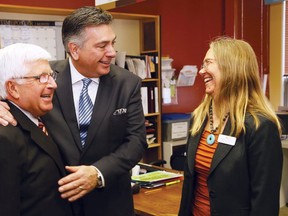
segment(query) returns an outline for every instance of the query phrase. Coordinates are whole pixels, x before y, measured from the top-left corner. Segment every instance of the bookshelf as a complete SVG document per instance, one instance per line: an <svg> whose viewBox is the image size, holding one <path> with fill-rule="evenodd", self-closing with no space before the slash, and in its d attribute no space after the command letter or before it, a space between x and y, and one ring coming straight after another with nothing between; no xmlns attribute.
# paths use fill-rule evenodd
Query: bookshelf
<svg viewBox="0 0 288 216"><path fill-rule="evenodd" d="M153 125L147 126L147 129L153 133L155 139L149 146L143 157L142 161L148 163L162 159L162 148L161 125L161 70L161 66L159 60L161 60L160 45L160 17L153 15L146 15L111 12L114 18L113 28L117 36L117 41L115 47L116 50L125 50L127 55L144 56L148 56L154 60L155 72L151 73L151 77L143 79L143 83L142 86L154 90L154 108L149 110L145 115L146 120ZM51 8L38 7L20 6L0 4L0 16L10 19L37 20L44 20L61 22L69 14L74 10L69 9ZM157 88L157 92L155 94L155 88Z"/></svg>
<svg viewBox="0 0 288 216"><path fill-rule="evenodd" d="M145 104L143 105L146 122L147 134L149 138L148 141L148 148L143 156L142 161L146 163L157 161L162 159L162 144L161 111L162 98L161 89L161 64L160 41L160 16L154 15L149 15L125 13L111 12L115 20L113 28L117 36L117 41L115 47L116 50L125 51L128 56L132 56L147 59L147 55L151 59L154 64L155 69L154 72L151 71L150 75L143 79L142 84L142 91L147 92L147 107L144 108ZM129 36L134 35L134 38L129 38Z"/></svg>

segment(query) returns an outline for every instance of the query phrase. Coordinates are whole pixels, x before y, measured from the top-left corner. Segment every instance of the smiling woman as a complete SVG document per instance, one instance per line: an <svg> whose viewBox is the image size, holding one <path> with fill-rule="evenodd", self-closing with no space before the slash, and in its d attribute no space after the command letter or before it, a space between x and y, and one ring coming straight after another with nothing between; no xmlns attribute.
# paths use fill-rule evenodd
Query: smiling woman
<svg viewBox="0 0 288 216"><path fill-rule="evenodd" d="M184 171L184 180L182 192L182 198L179 216L198 215L210 215L214 214L225 215L236 215L240 212L244 215L278 216L279 210L279 196L283 158L280 138L281 128L279 121L261 88L257 59L252 47L246 41L225 37L221 37L212 41L203 61L203 67L199 72L205 83L205 97L202 102L193 112L191 124L191 133L187 145L187 156ZM268 195L274 202L265 201Z"/></svg>

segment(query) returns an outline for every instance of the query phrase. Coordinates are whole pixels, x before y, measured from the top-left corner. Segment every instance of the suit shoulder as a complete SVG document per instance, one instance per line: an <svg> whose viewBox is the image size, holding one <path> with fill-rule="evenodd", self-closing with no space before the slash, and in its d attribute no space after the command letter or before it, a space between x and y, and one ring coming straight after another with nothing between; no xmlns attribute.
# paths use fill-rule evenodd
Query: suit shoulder
<svg viewBox="0 0 288 216"><path fill-rule="evenodd" d="M10 147L14 146L15 144L19 143L20 139L22 142L24 138L24 134L22 130L18 125L16 126L9 125L7 126L2 126L1 124L0 129L0 143L1 147L7 146Z"/></svg>
<svg viewBox="0 0 288 216"><path fill-rule="evenodd" d="M50 61L49 63L52 69L53 70L58 72L58 73L62 71L63 70L65 69L63 68L69 67L69 63L68 59L64 59L66 60L60 60Z"/></svg>
<svg viewBox="0 0 288 216"><path fill-rule="evenodd" d="M116 76L120 78L122 77L123 79L127 79L129 78L131 82L131 79L137 80L141 80L142 79L138 76L129 71L128 70L115 65L111 65L111 67L109 68L111 68L110 72L112 76Z"/></svg>

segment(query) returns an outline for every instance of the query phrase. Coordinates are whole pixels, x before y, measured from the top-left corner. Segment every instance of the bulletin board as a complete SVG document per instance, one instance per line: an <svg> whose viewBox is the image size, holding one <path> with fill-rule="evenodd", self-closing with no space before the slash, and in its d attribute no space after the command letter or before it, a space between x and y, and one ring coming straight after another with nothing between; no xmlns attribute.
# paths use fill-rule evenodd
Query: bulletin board
<svg viewBox="0 0 288 216"><path fill-rule="evenodd" d="M53 60L58 60L65 59L65 51L62 42L61 31L62 25L62 21L64 17L43 16L27 14L22 14L19 18L19 14L13 15L13 13L0 13L0 44L2 48L8 45L19 42L24 43L31 43L40 46L48 51L51 55Z"/></svg>

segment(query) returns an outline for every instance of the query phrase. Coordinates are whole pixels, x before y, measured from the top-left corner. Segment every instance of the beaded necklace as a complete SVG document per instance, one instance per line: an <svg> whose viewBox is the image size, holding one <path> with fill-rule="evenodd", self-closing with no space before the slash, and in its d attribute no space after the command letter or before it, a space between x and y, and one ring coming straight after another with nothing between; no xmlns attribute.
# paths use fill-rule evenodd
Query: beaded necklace
<svg viewBox="0 0 288 216"><path fill-rule="evenodd" d="M208 135L206 140L207 144L212 145L213 145L215 141L215 137L214 133L218 130L219 124L217 127L213 128L214 127L213 124L213 117L212 102L209 108L209 118L210 130L210 134ZM224 117L223 119L223 123L225 122L229 115L229 111Z"/></svg>

